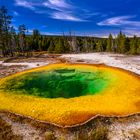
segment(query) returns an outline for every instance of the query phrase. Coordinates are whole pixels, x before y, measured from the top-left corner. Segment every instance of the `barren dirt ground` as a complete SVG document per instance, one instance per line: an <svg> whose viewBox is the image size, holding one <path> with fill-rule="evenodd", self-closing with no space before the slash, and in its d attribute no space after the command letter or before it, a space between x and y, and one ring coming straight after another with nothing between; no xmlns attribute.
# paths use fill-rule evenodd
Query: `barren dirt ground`
<svg viewBox="0 0 140 140"><path fill-rule="evenodd" d="M94 64L104 64L110 66L121 68L127 70L128 70L137 74L140 75L140 56L131 56L119 54L103 53L91 53L87 54L70 54L62 55L61 58L64 58L70 61L71 62L83 63Z"/></svg>
<svg viewBox="0 0 140 140"><path fill-rule="evenodd" d="M92 120L85 125L74 128L61 128L54 126L50 124L46 124L24 117L18 116L14 114L0 111L0 140L39 140L54 140L52 139L61 140L100 140L140 140L140 114L129 117L123 118L97 118L96 120ZM99 64L103 64L128 70L137 74L140 75L140 56L129 56L116 54L104 53L91 53L89 54L68 54L59 56L51 55L43 55L38 57L26 58L16 58L0 59L0 78L25 70L50 64L55 63L78 63Z"/></svg>

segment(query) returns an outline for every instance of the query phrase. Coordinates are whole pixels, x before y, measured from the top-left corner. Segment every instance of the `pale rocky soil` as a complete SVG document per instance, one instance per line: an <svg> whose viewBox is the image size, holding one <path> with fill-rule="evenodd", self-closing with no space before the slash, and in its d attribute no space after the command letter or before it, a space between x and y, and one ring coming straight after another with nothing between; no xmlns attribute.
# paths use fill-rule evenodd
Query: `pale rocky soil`
<svg viewBox="0 0 140 140"><path fill-rule="evenodd" d="M13 121L5 115L4 114L0 114L1 119L2 119L6 122L11 126L11 130L12 130L14 135L16 135L20 136L21 139L26 140L36 140L34 139L42 140L41 136L42 138L42 136L41 132L33 127L27 124L23 124L18 122L15 122Z"/></svg>
<svg viewBox="0 0 140 140"><path fill-rule="evenodd" d="M119 123L117 122L112 124L109 128L108 138L112 140L139 140L140 138L140 121L136 121L138 122L129 122L125 124L126 123Z"/></svg>
<svg viewBox="0 0 140 140"><path fill-rule="evenodd" d="M64 58L70 61L71 62L83 63L94 64L104 64L110 66L121 68L127 70L128 70L137 74L140 75L140 55L138 56L130 56L119 54L102 53L89 53L87 54L70 54L62 55L61 58Z"/></svg>
<svg viewBox="0 0 140 140"><path fill-rule="evenodd" d="M140 115L138 115L121 119L116 118L114 119L111 118L105 119L100 118L96 120L93 120L84 125L74 128L67 128L63 129L61 128L57 128L54 126L48 124L42 125L42 123L38 123L34 120L23 121L23 119L16 117L11 117L5 113L0 113L0 125L4 123L5 125L0 126L0 140L38 140L76 140L133 140L140 140ZM26 58L16 59L18 58L12 59L0 60L0 78L25 70L50 64L63 62L66 63L76 63L99 64L104 64L109 66L118 67L123 69L128 70L137 74L140 75L140 56L129 56L116 54L102 53L92 53L88 54L69 54L63 55L59 57L44 55L43 57L33 58Z"/></svg>
<svg viewBox="0 0 140 140"><path fill-rule="evenodd" d="M60 57L59 59L58 56L52 55L53 56L45 55L44 57L44 55L40 57L35 57L27 58L23 57L19 58L11 58L0 60L0 78L11 75L12 74L26 70L39 67L49 65L47 64L60 63L61 61Z"/></svg>

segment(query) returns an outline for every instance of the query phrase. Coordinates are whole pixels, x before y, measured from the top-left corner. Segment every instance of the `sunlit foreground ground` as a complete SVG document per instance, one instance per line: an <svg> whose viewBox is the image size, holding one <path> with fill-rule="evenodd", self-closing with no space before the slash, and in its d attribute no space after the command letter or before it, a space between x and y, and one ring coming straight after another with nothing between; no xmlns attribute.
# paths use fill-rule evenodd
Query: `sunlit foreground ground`
<svg viewBox="0 0 140 140"><path fill-rule="evenodd" d="M4 78L0 80L0 110L5 110L13 112L19 114L32 117L39 120L53 123L61 125L72 125L84 122L93 117L97 115L114 116L124 116L140 112L140 78L132 73L118 69L105 66L98 65L66 64L55 64L51 65L26 71Z"/></svg>

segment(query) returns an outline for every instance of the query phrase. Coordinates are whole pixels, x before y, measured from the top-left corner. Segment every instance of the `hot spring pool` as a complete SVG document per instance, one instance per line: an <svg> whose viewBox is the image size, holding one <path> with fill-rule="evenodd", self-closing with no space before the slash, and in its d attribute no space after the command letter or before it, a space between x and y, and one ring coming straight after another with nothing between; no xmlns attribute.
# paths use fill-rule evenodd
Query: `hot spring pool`
<svg viewBox="0 0 140 140"><path fill-rule="evenodd" d="M58 124L63 125L71 125L83 122L92 117L97 115L114 116L123 116L140 112L140 77L125 71L114 68L99 65L65 64L52 64L44 67L33 69L26 71L4 78L0 79L0 110L6 110L14 112L20 114L33 117L40 120L47 121Z"/></svg>
<svg viewBox="0 0 140 140"><path fill-rule="evenodd" d="M58 69L47 71L34 72L25 74L18 76L15 77L7 81L6 85L1 86L1 89L8 92L13 92L18 94L23 93L28 95L32 95L41 97L50 98L61 98L59 97L66 98L70 98L82 96L91 95L97 94L104 90L109 84L110 80L111 82L111 77L108 76L108 73L101 71L96 71L94 72L86 70L87 71L82 71L75 69L65 69L59 68L61 69Z"/></svg>

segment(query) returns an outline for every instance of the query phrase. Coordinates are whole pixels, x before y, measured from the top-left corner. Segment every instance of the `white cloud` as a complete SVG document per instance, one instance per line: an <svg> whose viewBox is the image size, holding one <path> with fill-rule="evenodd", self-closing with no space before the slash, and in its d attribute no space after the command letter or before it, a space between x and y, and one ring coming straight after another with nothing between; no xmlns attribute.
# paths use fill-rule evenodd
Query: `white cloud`
<svg viewBox="0 0 140 140"><path fill-rule="evenodd" d="M83 22L88 21L87 19L100 13L92 13L84 11L84 9L81 9L75 6L67 0L41 0L43 1L37 0L15 0L15 4L18 6L20 6L33 10L35 13L40 14L44 14L48 15L52 18L55 19L68 21Z"/></svg>
<svg viewBox="0 0 140 140"><path fill-rule="evenodd" d="M43 3L44 6L51 9L55 10L54 12L50 13L50 17L54 19L69 21L81 22L85 21L87 21L82 18L75 16L74 11L73 13L74 7L75 6L73 6L67 2L65 1L67 0L48 0L48 1Z"/></svg>
<svg viewBox="0 0 140 140"><path fill-rule="evenodd" d="M33 29L29 29L27 30L28 34L32 34L33 33Z"/></svg>
<svg viewBox="0 0 140 140"><path fill-rule="evenodd" d="M43 3L43 5L49 8L61 11L63 9L61 8L66 9L74 7L73 6L69 4L64 0L48 0L48 1Z"/></svg>
<svg viewBox="0 0 140 140"><path fill-rule="evenodd" d="M13 15L15 16L19 16L19 13L15 11L13 11Z"/></svg>
<svg viewBox="0 0 140 140"><path fill-rule="evenodd" d="M115 17L109 18L105 20L98 23L96 24L100 26L106 26L117 27L121 28L119 29L128 36L130 37L134 36L134 34L138 36L140 36L140 30L139 32L140 26L140 21L133 20L131 20L137 16L117 16L119 17ZM114 30L114 29L110 31L112 33L114 31L114 35L117 35L118 34L118 30L116 29Z"/></svg>
<svg viewBox="0 0 140 140"><path fill-rule="evenodd" d="M34 4L31 2L29 2L25 0L15 0L15 5L20 6L31 9L31 10L35 10Z"/></svg>
<svg viewBox="0 0 140 140"><path fill-rule="evenodd" d="M31 9L31 10L35 10L35 7L38 6L42 6L43 7L44 6L50 9L60 10L61 12L61 8L63 11L63 9L72 8L72 5L71 5L64 0L46 0L48 1L45 0L45 2L43 2L39 0L33 0L35 1L31 0L15 0L15 4L18 6L20 6Z"/></svg>
<svg viewBox="0 0 140 140"><path fill-rule="evenodd" d="M140 36L140 32L138 28L131 28L127 27L123 29L123 32L126 34L128 34L126 35L131 37L135 35Z"/></svg>
<svg viewBox="0 0 140 140"><path fill-rule="evenodd" d="M62 35L62 33L60 32L55 32L57 33L51 32L49 32L41 31L41 34L44 35Z"/></svg>
<svg viewBox="0 0 140 140"><path fill-rule="evenodd" d="M71 21L75 21L79 22L82 21L86 21L86 20L79 18L69 13L59 12L56 12L52 13L51 17L55 19L66 20Z"/></svg>
<svg viewBox="0 0 140 140"><path fill-rule="evenodd" d="M105 25L107 26L114 25L112 26L117 25L121 25L123 21L128 19L131 17L127 16L120 16L118 17L113 17L105 20L98 23L97 24L101 26L105 26Z"/></svg>
<svg viewBox="0 0 140 140"><path fill-rule="evenodd" d="M140 21L136 21L132 20L130 20L136 16L119 16L117 17L113 17L105 20L98 23L97 24L97 25L102 26L126 26L124 25L131 26L140 27Z"/></svg>

